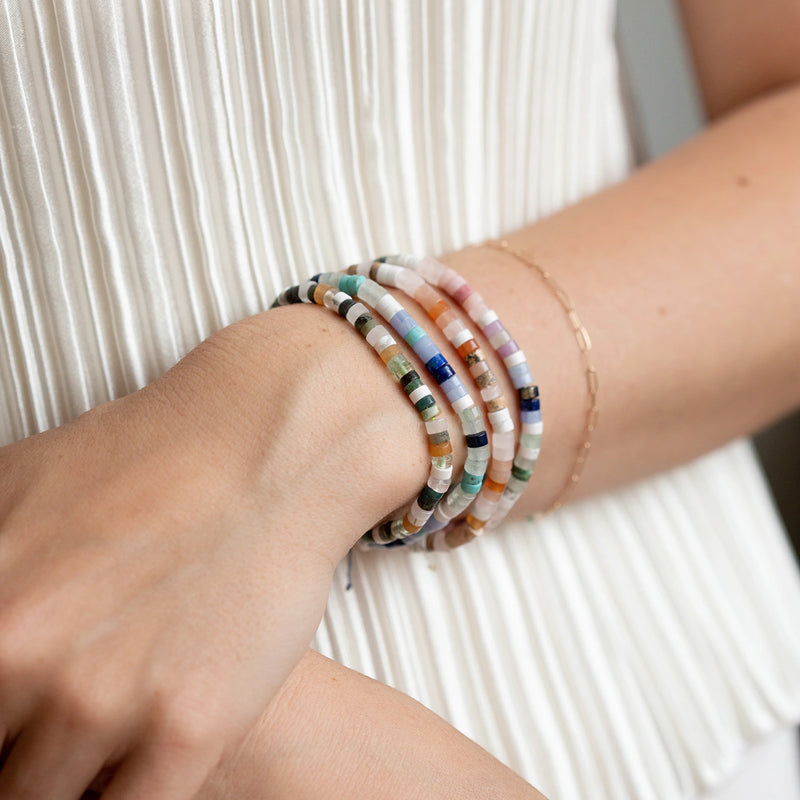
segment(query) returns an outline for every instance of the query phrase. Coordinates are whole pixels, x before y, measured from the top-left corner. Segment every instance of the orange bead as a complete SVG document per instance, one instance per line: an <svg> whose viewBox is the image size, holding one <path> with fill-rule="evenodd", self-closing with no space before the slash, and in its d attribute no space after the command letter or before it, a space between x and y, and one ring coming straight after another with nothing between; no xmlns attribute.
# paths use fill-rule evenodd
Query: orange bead
<svg viewBox="0 0 800 800"><path fill-rule="evenodd" d="M474 517L471 514L467 516L466 521L467 525L474 531L479 531L485 526L487 521L478 519Z"/></svg>
<svg viewBox="0 0 800 800"><path fill-rule="evenodd" d="M314 292L314 301L316 304L323 305L323 299L330 287L324 284L319 284Z"/></svg>
<svg viewBox="0 0 800 800"><path fill-rule="evenodd" d="M502 494L506 486L506 482L498 482L490 478L486 478L483 488L489 491L497 493Z"/></svg>
<svg viewBox="0 0 800 800"><path fill-rule="evenodd" d="M479 343L474 339L469 339L457 348L457 351L462 358L466 359L468 355L474 352L479 349Z"/></svg>
<svg viewBox="0 0 800 800"><path fill-rule="evenodd" d="M405 514L402 521L403 527L410 535L417 532L421 529L420 526L416 526L409 518L408 514Z"/></svg>
<svg viewBox="0 0 800 800"><path fill-rule="evenodd" d="M448 441L436 444L429 443L429 452L432 457L439 457L451 454L452 452L452 446L449 440Z"/></svg>
<svg viewBox="0 0 800 800"><path fill-rule="evenodd" d="M430 318L434 321L436 321L438 317L447 312L450 308L447 302L441 299L439 299L430 309L428 312Z"/></svg>

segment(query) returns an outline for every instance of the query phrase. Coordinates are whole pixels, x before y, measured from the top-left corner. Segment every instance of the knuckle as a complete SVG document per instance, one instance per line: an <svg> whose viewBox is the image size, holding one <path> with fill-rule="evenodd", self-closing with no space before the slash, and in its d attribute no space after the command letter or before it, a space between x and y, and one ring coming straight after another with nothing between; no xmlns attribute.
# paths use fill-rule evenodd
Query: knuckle
<svg viewBox="0 0 800 800"><path fill-rule="evenodd" d="M27 685L37 682L40 675L44 672L47 661L41 646L31 634L32 630L29 625L29 621L23 613L16 614L14 607L6 606L0 614L0 687Z"/></svg>
<svg viewBox="0 0 800 800"><path fill-rule="evenodd" d="M85 731L110 732L120 725L123 717L122 704L119 700L117 692L109 689L95 675L93 679L86 678L82 672L66 670L52 685L50 695L55 710L66 726L72 729Z"/></svg>
<svg viewBox="0 0 800 800"><path fill-rule="evenodd" d="M155 713L153 734L160 746L176 751L198 753L210 752L216 749L219 736L219 730L211 714L200 700L178 696L166 704L162 704Z"/></svg>

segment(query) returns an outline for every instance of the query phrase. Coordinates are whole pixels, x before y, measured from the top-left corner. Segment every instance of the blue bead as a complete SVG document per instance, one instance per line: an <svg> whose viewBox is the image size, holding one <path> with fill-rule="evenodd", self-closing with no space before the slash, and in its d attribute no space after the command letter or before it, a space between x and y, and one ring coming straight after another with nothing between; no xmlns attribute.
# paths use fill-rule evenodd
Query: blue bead
<svg viewBox="0 0 800 800"><path fill-rule="evenodd" d="M426 369L431 373L440 367L447 363L445 358L437 348L437 353L430 358L426 360L425 365Z"/></svg>
<svg viewBox="0 0 800 800"><path fill-rule="evenodd" d="M431 374L439 385L440 385L455 375L453 368L446 361L442 365L431 370Z"/></svg>
<svg viewBox="0 0 800 800"><path fill-rule="evenodd" d="M538 411L540 408L540 402L538 398L532 399L520 399L520 411Z"/></svg>
<svg viewBox="0 0 800 800"><path fill-rule="evenodd" d="M409 313L403 309L394 314L390 321L390 323L399 335L404 338L416 325L416 323Z"/></svg>
<svg viewBox="0 0 800 800"><path fill-rule="evenodd" d="M489 444L488 434L485 430L477 434L472 434L465 437L467 448L475 448L485 446Z"/></svg>
<svg viewBox="0 0 800 800"><path fill-rule="evenodd" d="M426 366L431 359L437 355L441 356L440 350L429 336L425 335L412 345L415 352Z"/></svg>

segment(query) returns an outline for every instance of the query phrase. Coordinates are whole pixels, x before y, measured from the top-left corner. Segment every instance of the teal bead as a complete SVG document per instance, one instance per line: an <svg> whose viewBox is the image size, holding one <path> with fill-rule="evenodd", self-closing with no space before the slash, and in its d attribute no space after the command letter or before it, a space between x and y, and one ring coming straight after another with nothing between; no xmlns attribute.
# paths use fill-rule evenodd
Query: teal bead
<svg viewBox="0 0 800 800"><path fill-rule="evenodd" d="M427 335L425 331L418 325L417 325L408 332L404 338L409 345L413 347L416 342Z"/></svg>

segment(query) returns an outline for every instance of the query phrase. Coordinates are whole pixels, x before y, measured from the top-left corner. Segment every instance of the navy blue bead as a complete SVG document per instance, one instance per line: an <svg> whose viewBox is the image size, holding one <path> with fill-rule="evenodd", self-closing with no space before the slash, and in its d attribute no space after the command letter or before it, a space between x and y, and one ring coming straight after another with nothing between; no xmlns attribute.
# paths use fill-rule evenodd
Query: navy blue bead
<svg viewBox="0 0 800 800"><path fill-rule="evenodd" d="M520 411L536 411L540 409L540 401L538 397L534 399L520 400Z"/></svg>
<svg viewBox="0 0 800 800"><path fill-rule="evenodd" d="M443 355L439 353L430 358L425 364L426 369L432 374L436 370L442 366L447 363Z"/></svg>
<svg viewBox="0 0 800 800"><path fill-rule="evenodd" d="M447 363L434 370L433 370L431 374L439 385L443 384L447 380L452 377L455 373L452 367Z"/></svg>
<svg viewBox="0 0 800 800"><path fill-rule="evenodd" d="M310 280L316 282L314 283L319 283L322 273L318 273L310 278Z"/></svg>
<svg viewBox="0 0 800 800"><path fill-rule="evenodd" d="M477 434L470 434L465 437L467 448L475 448L484 446L489 444L488 433L484 431Z"/></svg>

